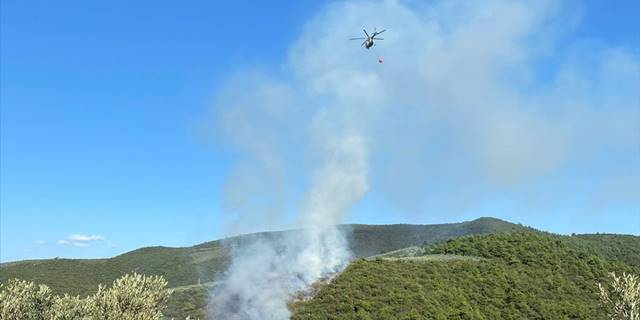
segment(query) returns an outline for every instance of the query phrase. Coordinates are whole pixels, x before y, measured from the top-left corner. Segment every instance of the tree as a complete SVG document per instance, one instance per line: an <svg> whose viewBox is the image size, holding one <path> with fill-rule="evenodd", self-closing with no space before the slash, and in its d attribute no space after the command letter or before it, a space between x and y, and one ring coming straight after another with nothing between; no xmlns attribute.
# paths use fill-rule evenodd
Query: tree
<svg viewBox="0 0 640 320"><path fill-rule="evenodd" d="M614 273L610 273L611 282L604 285L598 282L600 301L607 310L609 317L613 320L640 320L640 278L636 275L624 273L620 277Z"/></svg>

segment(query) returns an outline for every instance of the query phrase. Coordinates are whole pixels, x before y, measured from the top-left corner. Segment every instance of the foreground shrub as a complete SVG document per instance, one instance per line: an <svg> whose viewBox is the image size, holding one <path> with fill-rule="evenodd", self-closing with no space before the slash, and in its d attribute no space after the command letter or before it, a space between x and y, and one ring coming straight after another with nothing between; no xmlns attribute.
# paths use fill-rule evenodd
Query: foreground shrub
<svg viewBox="0 0 640 320"><path fill-rule="evenodd" d="M57 320L62 320L87 319L90 312L92 306L88 304L86 299L81 299L77 297L70 296L65 294L63 297L55 296L53 304L49 311L49 315L48 319Z"/></svg>
<svg viewBox="0 0 640 320"><path fill-rule="evenodd" d="M640 320L640 278L636 275L624 273L620 277L613 273L608 274L611 279L610 283L604 285L598 282L599 293L601 302L608 311L610 319L615 320Z"/></svg>
<svg viewBox="0 0 640 320"><path fill-rule="evenodd" d="M148 320L156 320L162 318L162 311L165 307L169 294L166 280L158 276L148 277L136 274L123 277L115 281L110 290L100 286L97 293L88 299L91 318L95 319Z"/></svg>
<svg viewBox="0 0 640 320"><path fill-rule="evenodd" d="M158 320L162 318L162 312L166 305L169 295L169 291L166 287L168 282L162 277L158 276L147 277L139 274L124 276L114 282L111 288L100 286L95 294L83 299L66 295L62 296L54 296L49 288L43 285L37 286L32 282L17 280L11 280L5 285L0 285L0 319L23 320L69 320L73 319L102 320L116 319L121 320Z"/></svg>
<svg viewBox="0 0 640 320"><path fill-rule="evenodd" d="M0 319L30 320L49 319L48 315L53 303L53 297L50 289L46 286L42 285L38 286L31 282L14 279L9 281L6 285L0 284Z"/></svg>

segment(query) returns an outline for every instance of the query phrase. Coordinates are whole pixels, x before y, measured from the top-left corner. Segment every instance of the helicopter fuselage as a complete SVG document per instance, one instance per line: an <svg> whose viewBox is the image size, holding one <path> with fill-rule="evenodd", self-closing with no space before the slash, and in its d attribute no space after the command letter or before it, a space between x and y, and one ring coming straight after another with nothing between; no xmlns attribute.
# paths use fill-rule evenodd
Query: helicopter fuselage
<svg viewBox="0 0 640 320"><path fill-rule="evenodd" d="M386 29L383 30L378 32L374 28L374 32L370 35L366 30L367 29L363 29L363 31L365 35L365 37L350 38L350 40L364 40L361 45L362 46L367 49L369 49L375 46L375 40L384 40L383 38L379 38L375 37L386 31Z"/></svg>
<svg viewBox="0 0 640 320"><path fill-rule="evenodd" d="M370 49L373 45L374 47L374 40L372 39L367 39L367 40L364 46L365 46L366 49Z"/></svg>

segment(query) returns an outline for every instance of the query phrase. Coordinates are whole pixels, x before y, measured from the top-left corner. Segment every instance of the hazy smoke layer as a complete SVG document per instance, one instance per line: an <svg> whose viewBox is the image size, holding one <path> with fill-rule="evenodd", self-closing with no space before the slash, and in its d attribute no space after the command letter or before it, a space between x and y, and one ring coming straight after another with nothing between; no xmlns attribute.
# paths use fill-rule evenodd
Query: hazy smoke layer
<svg viewBox="0 0 640 320"><path fill-rule="evenodd" d="M215 319L285 319L290 315L286 305L292 294L345 265L349 257L347 242L334 225L343 221L349 209L368 192L406 212L445 214L496 205L504 197L519 204L509 209L525 212L533 208L551 215L569 204L588 203L584 199L635 201L640 198L640 167L634 150L639 144L637 125L640 118L640 60L634 51L592 43L559 43L580 21L580 8L572 1L440 1L431 2L361 1L333 4L311 19L291 49L289 58L281 73L251 71L239 74L222 90L216 109L221 137L237 151L237 164L223 196L231 233L296 226L306 231L277 239L267 239L234 250L232 263L221 286L212 293L212 314ZM358 36L362 27L388 27L384 42L367 51L346 39ZM584 179L579 172L599 171L599 175ZM622 160L610 166L612 156ZM379 56L384 56L384 64L377 64Z"/></svg>

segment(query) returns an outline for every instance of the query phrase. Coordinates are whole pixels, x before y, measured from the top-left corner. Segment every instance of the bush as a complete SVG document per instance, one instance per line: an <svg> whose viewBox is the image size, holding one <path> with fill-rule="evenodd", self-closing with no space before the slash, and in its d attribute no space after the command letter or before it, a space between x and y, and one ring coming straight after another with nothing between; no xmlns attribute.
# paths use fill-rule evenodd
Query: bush
<svg viewBox="0 0 640 320"><path fill-rule="evenodd" d="M0 284L0 319L30 320L49 319L48 315L54 300L50 289L44 285L36 286L33 282L29 282L15 279L9 281L6 285Z"/></svg>
<svg viewBox="0 0 640 320"><path fill-rule="evenodd" d="M54 302L50 310L48 319L57 320L71 320L78 319L87 318L90 310L92 306L88 304L86 299L81 299L77 297L70 296L65 294L65 295L61 297L57 296L54 298Z"/></svg>
<svg viewBox="0 0 640 320"><path fill-rule="evenodd" d="M604 285L598 282L600 300L604 307L608 310L609 318L615 320L640 320L640 278L635 275L624 273L620 277L614 273L610 273L611 283Z"/></svg>
<svg viewBox="0 0 640 320"><path fill-rule="evenodd" d="M66 295L62 296L54 296L49 288L43 285L37 286L32 282L23 281L15 279L10 281L5 285L0 285L0 319L25 320L38 320L42 319L61 320L73 319L102 320L118 319L127 320L158 320L162 318L162 312L167 302L169 295L166 280L159 276L148 277L140 274L134 274L124 276L114 282L110 289L99 285L98 292L93 295L83 299Z"/></svg>

